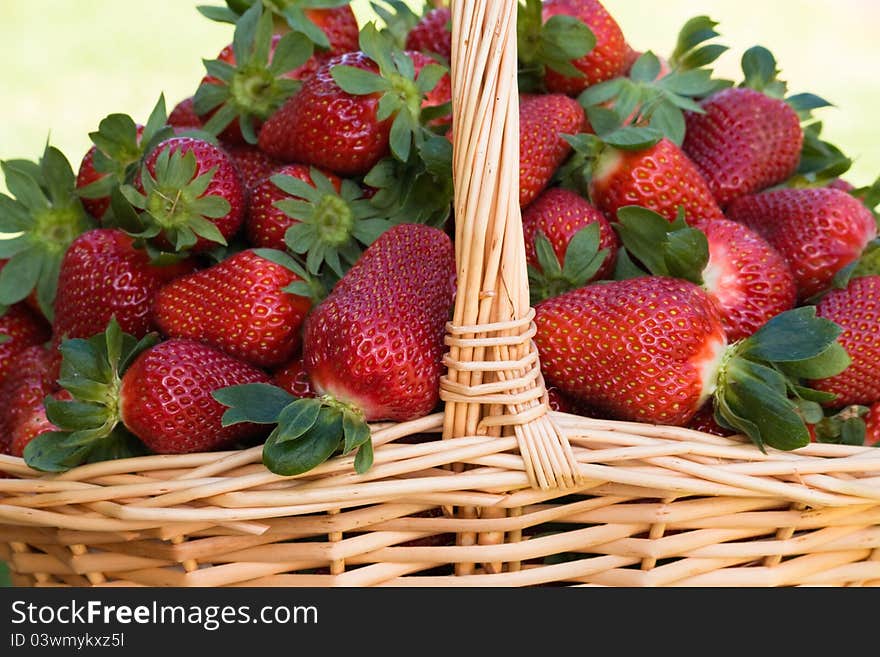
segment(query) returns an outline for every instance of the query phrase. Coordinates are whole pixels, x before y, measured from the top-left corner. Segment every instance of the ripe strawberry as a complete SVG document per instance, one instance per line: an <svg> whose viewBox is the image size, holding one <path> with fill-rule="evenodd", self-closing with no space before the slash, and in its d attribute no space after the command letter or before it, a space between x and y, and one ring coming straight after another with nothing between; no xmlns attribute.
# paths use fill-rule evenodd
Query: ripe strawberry
<svg viewBox="0 0 880 657"><path fill-rule="evenodd" d="M817 314L838 323L844 331L840 341L853 363L842 373L823 380L813 381L812 385L815 389L836 395L838 399L829 405L837 407L855 404L870 405L880 399L880 275L854 278L846 288L831 291L817 303Z"/></svg>
<svg viewBox="0 0 880 657"><path fill-rule="evenodd" d="M297 220L289 216L275 204L279 201L295 198L281 189L271 178L267 177L255 188L250 203L245 224L245 230L248 241L254 246L282 250L286 249L284 238L286 232ZM274 175L291 176L315 188L308 165L291 164L277 168ZM324 174L338 192L341 188L342 181L336 176L325 171Z"/></svg>
<svg viewBox="0 0 880 657"><path fill-rule="evenodd" d="M627 66L627 45L619 25L598 0L546 0L543 4L543 18L545 22L555 15L573 16L586 24L596 37L596 44L589 53L573 62L574 67L583 73L583 77L568 77L548 68L545 74L545 84L549 92L576 95L589 86L624 74Z"/></svg>
<svg viewBox="0 0 880 657"><path fill-rule="evenodd" d="M406 163L412 147L413 133L420 126L422 108L433 107L449 100L452 85L440 73L444 70L422 53L396 51L393 56L389 56L390 43L373 50L373 43L382 39L372 25L365 28L361 43L366 50L347 53L330 59L303 83L302 89L267 120L259 135L259 147L270 155L286 162L297 162L327 169L341 175L363 175L389 153ZM399 65L407 58L411 61L412 67ZM391 140L392 126L396 124L395 139Z"/></svg>
<svg viewBox="0 0 880 657"><path fill-rule="evenodd" d="M714 410L711 401L700 408L687 425L687 428L713 435L724 437L730 436L735 434L735 432L719 425L714 416Z"/></svg>
<svg viewBox="0 0 880 657"><path fill-rule="evenodd" d="M76 239L68 250L61 265L53 326L53 335L56 346L65 338L88 338L105 330L111 318L115 317L125 332L141 338L154 328L153 300L160 288L169 281L193 270L193 262L185 261L162 266L152 264L146 250L134 248L133 239L119 230L105 228L88 231Z"/></svg>
<svg viewBox="0 0 880 657"><path fill-rule="evenodd" d="M346 4L338 7L320 8L308 8L303 11L306 17L326 35L328 46L326 52L331 55L336 55L354 51L358 49L359 30L357 20L350 4ZM320 47L324 45L316 41Z"/></svg>
<svg viewBox="0 0 880 657"><path fill-rule="evenodd" d="M156 294L154 308L156 323L162 333L170 338L188 338L206 343L239 359L260 367L275 367L287 362L298 350L301 344L300 327L311 306L309 298L288 293L284 290L295 281L301 280L297 275L283 266L263 257L264 252L249 249L238 253L211 267L174 280L166 285Z"/></svg>
<svg viewBox="0 0 880 657"><path fill-rule="evenodd" d="M719 205L725 207L736 198L763 190L788 179L798 168L804 136L797 113L784 101L749 88L741 87L722 90L700 103L704 113L688 112L686 116L686 135L682 148L702 174Z"/></svg>
<svg viewBox="0 0 880 657"><path fill-rule="evenodd" d="M708 241L709 261L702 273L703 286L718 302L722 320L729 341L733 342L751 336L772 317L795 307L797 295L793 274L785 260L764 238L744 225L724 219L702 223L700 227Z"/></svg>
<svg viewBox="0 0 880 657"><path fill-rule="evenodd" d="M447 7L438 7L426 13L410 31L407 36L406 43L406 49L414 51L418 51L429 54L439 55L447 61L451 59L452 40L449 26L451 22L451 10Z"/></svg>
<svg viewBox="0 0 880 657"><path fill-rule="evenodd" d="M439 377L442 372L443 334L452 301L454 273L454 259L451 243L446 233L430 227L410 224L392 227L367 249L356 264L307 318L304 330L304 363L314 388L321 394L329 394L358 408L368 421L382 420L405 421L427 414L437 405L439 391Z"/></svg>
<svg viewBox="0 0 880 657"><path fill-rule="evenodd" d="M0 382L0 453L9 452L15 428L32 413L34 409L42 405L44 397L52 392L56 387L51 375L53 359L49 351L39 344L22 350L10 358L9 366L15 374Z"/></svg>
<svg viewBox="0 0 880 657"><path fill-rule="evenodd" d="M531 95L523 94L520 99L520 206L525 209L547 187L552 177L571 152L571 147L560 135L578 133L588 129L584 111L578 102L561 94L541 94Z"/></svg>
<svg viewBox="0 0 880 657"><path fill-rule="evenodd" d="M548 401L548 405L551 410L564 413L574 413L575 404L557 388L552 386L547 388Z"/></svg>
<svg viewBox="0 0 880 657"><path fill-rule="evenodd" d="M186 137L173 137L162 142L148 155L135 185L122 187L126 199L141 212L135 220L140 225L132 233L137 237L146 238L161 249L172 249L178 252L188 250L194 253L203 252L219 244L223 244L238 231L244 221L245 191L241 176L230 156L222 149L204 140Z"/></svg>
<svg viewBox="0 0 880 657"><path fill-rule="evenodd" d="M306 371L302 357L297 357L286 365L273 374L273 383L297 398L313 398L317 396Z"/></svg>
<svg viewBox="0 0 880 657"><path fill-rule="evenodd" d="M26 446L39 435L58 430L58 427L48 420L42 398L37 405L22 412L12 430L9 451L12 456L22 457ZM68 391L62 390L51 394L54 399L62 401L72 401L73 397Z"/></svg>
<svg viewBox="0 0 880 657"><path fill-rule="evenodd" d="M607 278L613 269L619 243L616 234L604 215L578 194L561 188L553 188L544 192L524 211L522 219L525 242L526 258L529 266L530 285L533 301L539 301L598 279ZM593 235L586 231L582 237L573 239L589 226L596 224ZM552 248L552 253L548 252L542 239Z"/></svg>
<svg viewBox="0 0 880 657"><path fill-rule="evenodd" d="M589 188L589 195L594 203L611 221L615 221L618 209L628 205L638 205L652 210L672 221L677 217L679 207L683 206L689 223L697 221L724 218L705 181L694 165L674 143L665 138L654 145L642 150L627 150L606 146L593 164L593 173Z"/></svg>
<svg viewBox="0 0 880 657"><path fill-rule="evenodd" d="M786 377L775 364L808 361L830 348L839 333L831 322L815 317L814 308L802 308L777 316L751 338L728 346L716 304L706 292L689 281L656 276L589 285L537 304L536 341L547 382L573 398L623 420L686 425L712 396L727 425L748 434L760 447L766 443L781 449L792 449L809 443L809 433L790 392Z"/></svg>
<svg viewBox="0 0 880 657"><path fill-rule="evenodd" d="M14 357L26 349L44 343L50 339L51 332L48 325L43 318L32 311L23 303L18 303L6 309L0 316L0 386L11 375L16 375L13 365Z"/></svg>
<svg viewBox="0 0 880 657"><path fill-rule="evenodd" d="M195 111L193 97L190 96L180 101L172 110L169 114L167 121L170 126L179 129L200 129L205 125L203 121Z"/></svg>
<svg viewBox="0 0 880 657"><path fill-rule="evenodd" d="M827 188L809 188L805 189L780 189L742 197L733 202L727 210L728 217L748 226L760 234L785 258L794 274L800 301L805 300L828 288L837 272L857 259L870 241L877 236L877 225L871 213L859 200L840 190Z"/></svg>
<svg viewBox="0 0 880 657"><path fill-rule="evenodd" d="M871 407L868 414L865 419L866 425L866 437L865 444L869 446L875 446L880 445L880 402L876 402Z"/></svg>
<svg viewBox="0 0 880 657"><path fill-rule="evenodd" d="M834 178L827 183L826 186L832 188L840 190L848 193L853 191L856 189L854 185L843 179L839 178Z"/></svg>
<svg viewBox="0 0 880 657"><path fill-rule="evenodd" d="M224 148L234 163L240 174L246 191L249 195L249 199L252 200L251 195L258 185L265 180L283 164L272 158L256 147L248 144L236 145L225 144Z"/></svg>

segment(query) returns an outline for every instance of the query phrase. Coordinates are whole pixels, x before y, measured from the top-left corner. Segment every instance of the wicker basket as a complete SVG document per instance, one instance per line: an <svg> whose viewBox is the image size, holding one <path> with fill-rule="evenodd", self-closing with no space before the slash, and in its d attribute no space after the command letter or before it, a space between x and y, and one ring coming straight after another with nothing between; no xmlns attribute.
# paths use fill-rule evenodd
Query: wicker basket
<svg viewBox="0 0 880 657"><path fill-rule="evenodd" d="M677 428L605 421L549 412L535 348L518 201L518 116L514 1L454 2L453 64L457 240L459 292L448 332L448 372L441 385L445 412L407 423L374 425L375 464L367 474L356 475L352 457L338 457L299 477L280 477L261 464L261 448L220 453L145 457L92 464L52 477L30 469L19 459L0 456L0 468L12 477L0 480L0 558L10 563L14 584L29 586L518 586L548 584L636 586L684 585L695 586L880 585L880 450L815 443L794 453L770 450L766 455L741 438L722 438Z"/></svg>

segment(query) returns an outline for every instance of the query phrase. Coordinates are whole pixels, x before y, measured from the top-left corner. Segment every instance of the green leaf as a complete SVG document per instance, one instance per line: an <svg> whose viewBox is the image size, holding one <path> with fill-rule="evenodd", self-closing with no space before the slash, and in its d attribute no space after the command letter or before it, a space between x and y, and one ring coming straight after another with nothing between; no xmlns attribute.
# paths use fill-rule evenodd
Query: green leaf
<svg viewBox="0 0 880 657"><path fill-rule="evenodd" d="M305 64L314 52L313 44L310 40L304 39L300 33L292 32L283 36L279 41L275 49L271 64L268 69L273 76L277 77L283 74L296 69Z"/></svg>
<svg viewBox="0 0 880 657"><path fill-rule="evenodd" d="M562 273L562 267L553 248L545 234L539 229L534 236L534 245L537 259L544 274L548 277L559 277Z"/></svg>
<svg viewBox="0 0 880 657"><path fill-rule="evenodd" d="M233 37L233 51L237 65L241 66L250 59L251 50L257 37L257 32L261 17L263 13L262 2L255 2L236 22L236 26Z"/></svg>
<svg viewBox="0 0 880 657"><path fill-rule="evenodd" d="M46 472L64 472L83 463L89 448L85 446L68 446L63 442L68 434L61 432L47 432L38 436L28 443L24 450L23 456L26 463L29 467Z"/></svg>
<svg viewBox="0 0 880 657"><path fill-rule="evenodd" d="M354 463L354 468L358 474L364 474L372 467L374 456L372 441L368 441L363 444L358 451Z"/></svg>
<svg viewBox="0 0 880 657"><path fill-rule="evenodd" d="M864 420L858 417L853 417L844 420L841 426L841 434L840 432L841 443L846 445L863 446L865 442L867 432Z"/></svg>
<svg viewBox="0 0 880 657"><path fill-rule="evenodd" d="M690 52L684 57L680 59L680 68L685 69L694 69L704 67L714 62L723 54L730 49L726 46L717 44L711 44L698 48Z"/></svg>
<svg viewBox="0 0 880 657"><path fill-rule="evenodd" d="M331 71L331 75L342 90L353 95L366 95L388 90L392 87L389 81L370 71L347 65L336 65Z"/></svg>
<svg viewBox="0 0 880 657"><path fill-rule="evenodd" d="M324 406L322 400L309 398L295 400L284 408L278 416L276 443L280 444L296 440L305 435L315 425Z"/></svg>
<svg viewBox="0 0 880 657"><path fill-rule="evenodd" d="M619 95L624 85L628 83L627 78L618 77L589 87L582 92L578 98L578 102L586 109L606 103L610 101Z"/></svg>
<svg viewBox="0 0 880 657"><path fill-rule="evenodd" d="M634 263L625 249L621 249L618 253L615 265L615 269L613 275L613 279L617 281L628 280L649 275L648 273L640 268Z"/></svg>
<svg viewBox="0 0 880 657"><path fill-rule="evenodd" d="M74 197L73 193L75 188L75 175L66 157L56 148L47 146L40 162L44 182L50 199L55 206L68 206Z"/></svg>
<svg viewBox="0 0 880 657"><path fill-rule="evenodd" d="M5 174L6 186L16 199L27 208L32 211L45 210L49 208L49 201L37 181L32 177L26 174L17 167L11 165L7 162L1 162L0 166Z"/></svg>
<svg viewBox="0 0 880 657"><path fill-rule="evenodd" d="M846 370L852 362L850 357L841 343L835 342L823 352L816 356L802 361L789 363L782 363L778 366L791 377L814 380L835 376Z"/></svg>
<svg viewBox="0 0 880 657"><path fill-rule="evenodd" d="M240 423L271 424L277 423L279 416L284 408L293 402L295 398L283 389L273 385L262 383L254 383L231 386L214 391L212 395L218 402L229 408L225 411L222 417L222 423L224 427Z"/></svg>
<svg viewBox="0 0 880 657"><path fill-rule="evenodd" d="M268 437L263 450L263 463L271 471L282 476L291 476L301 474L310 470L327 460L339 447L342 436L342 416L338 410L322 407L317 420L309 432L298 440L279 442L279 433L277 429Z"/></svg>
<svg viewBox="0 0 880 657"><path fill-rule="evenodd" d="M811 93L801 93L789 96L785 101L798 113L806 112L825 107L829 107L833 106L830 102L821 97Z"/></svg>
<svg viewBox="0 0 880 657"><path fill-rule="evenodd" d="M408 162L412 145L414 126L411 115L408 112L402 111L397 114L391 126L389 141L391 150L395 157L402 162Z"/></svg>
<svg viewBox="0 0 880 657"><path fill-rule="evenodd" d="M447 68L438 64L429 64L420 71L416 80L419 93L426 94L433 90L439 82L448 72Z"/></svg>
<svg viewBox="0 0 880 657"><path fill-rule="evenodd" d="M702 69L693 70L672 74L665 77L658 83L661 88L676 94L684 96L697 96L707 94L712 88L713 82L711 78L711 71Z"/></svg>
<svg viewBox="0 0 880 657"><path fill-rule="evenodd" d="M681 146L684 140L686 128L686 123L682 110L673 103L669 101L662 101L655 106L652 111L650 117L650 127L657 130L676 145Z"/></svg>
<svg viewBox="0 0 880 657"><path fill-rule="evenodd" d="M697 285L704 285L703 275L709 260L709 246L705 233L695 228L684 228L668 233L664 256L667 270L670 276L687 280Z"/></svg>
<svg viewBox="0 0 880 657"><path fill-rule="evenodd" d="M291 29L302 34L319 47L326 50L330 48L330 43L327 36L319 27L309 20L305 13L300 8L291 5L284 8L282 13Z"/></svg>
<svg viewBox="0 0 880 657"><path fill-rule="evenodd" d="M632 127L628 126L615 131L608 135L603 136L602 141L609 145L620 149L637 151L649 148L657 144L663 137L662 133L654 128L638 127Z"/></svg>
<svg viewBox="0 0 880 657"><path fill-rule="evenodd" d="M343 413L342 427L344 439L343 454L346 455L365 444L371 440L371 431L369 426L361 415L352 411L346 410Z"/></svg>
<svg viewBox="0 0 880 657"><path fill-rule="evenodd" d="M0 273L0 304L9 306L26 298L36 285L42 268L44 259L38 249L36 247L19 252L10 259Z"/></svg>
<svg viewBox="0 0 880 657"><path fill-rule="evenodd" d="M391 57L391 53L394 49L389 39L379 31L374 23L369 23L361 29L359 36L359 42L360 50L363 52L379 66L381 75L384 77L389 75L395 68L394 63Z"/></svg>
<svg viewBox="0 0 880 657"><path fill-rule="evenodd" d="M742 68L745 78L742 86L748 87L760 91L765 91L770 84L777 79L778 71L775 58L769 50L761 46L754 46L746 51L742 57Z"/></svg>
<svg viewBox="0 0 880 657"><path fill-rule="evenodd" d="M617 215L618 220L614 227L627 251L636 258L653 274L659 276L669 275L663 245L667 243L667 236L671 228L671 224L666 218L651 210L638 206L624 206L618 210Z"/></svg>
<svg viewBox="0 0 880 657"><path fill-rule="evenodd" d="M102 426L107 422L112 419L106 405L93 402L71 401L63 401L48 397L44 404L48 420L64 431L75 431L98 428Z"/></svg>
<svg viewBox="0 0 880 657"><path fill-rule="evenodd" d="M219 22L235 24L239 17L239 15L226 7L210 6L197 6L196 8L202 15L211 20Z"/></svg>
<svg viewBox="0 0 880 657"><path fill-rule="evenodd" d="M603 107L594 106L587 108L586 112L590 125L599 137L609 135L622 128L622 121L620 116L613 110Z"/></svg>
<svg viewBox="0 0 880 657"><path fill-rule="evenodd" d="M841 328L832 321L816 316L816 307L806 306L779 314L770 320L752 336L742 343L741 355L751 358L780 363L790 363L812 359L829 349L842 332Z"/></svg>
<svg viewBox="0 0 880 657"><path fill-rule="evenodd" d="M629 75L631 79L637 82L652 82L658 77L661 69L661 65L658 57L652 51L647 51L638 58L631 68Z"/></svg>

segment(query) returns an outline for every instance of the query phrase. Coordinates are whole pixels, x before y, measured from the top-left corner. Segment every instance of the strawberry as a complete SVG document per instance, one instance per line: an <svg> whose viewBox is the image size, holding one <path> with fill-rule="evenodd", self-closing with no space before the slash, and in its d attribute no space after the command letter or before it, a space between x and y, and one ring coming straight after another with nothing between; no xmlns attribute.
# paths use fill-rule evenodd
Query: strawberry
<svg viewBox="0 0 880 657"><path fill-rule="evenodd" d="M872 405L865 419L866 423L866 435L865 444L869 446L875 446L880 445L880 400Z"/></svg>
<svg viewBox="0 0 880 657"><path fill-rule="evenodd" d="M798 167L804 137L798 115L786 102L750 88L741 87L718 91L700 104L704 113L688 112L686 120L686 135L682 148L704 177L719 205L725 207L736 198L757 192L784 181L794 174Z"/></svg>
<svg viewBox="0 0 880 657"><path fill-rule="evenodd" d="M13 305L30 297L35 297L37 306L44 317L51 320L60 264L66 250L75 237L94 226L94 222L85 211L75 189L75 177L69 162L59 150L47 145L39 162L35 163L18 160L0 162L7 188L16 198L0 193L0 233L16 234L11 238L0 241L2 258L7 261L0 272L0 307Z"/></svg>
<svg viewBox="0 0 880 657"><path fill-rule="evenodd" d="M77 194L81 197L85 209L95 218L103 221L111 205L111 192L133 179L142 164L145 154L161 141L173 135L173 129L167 124L164 96L160 97L145 126L138 124L130 117L124 114L110 114L101 121L97 130L89 134L94 145L87 151L80 165L76 181Z"/></svg>
<svg viewBox="0 0 880 657"><path fill-rule="evenodd" d="M33 437L24 450L24 459L31 467L50 472L64 471L83 463L139 455L151 450L158 453L184 453L220 449L259 435L261 428L252 424L225 426L220 422L224 407L210 396L216 390L231 385L268 382L269 378L265 372L199 342L173 339L160 343L154 333L139 341L122 331L113 320L104 332L87 339L73 339L62 342L61 387L72 395L73 401L48 397L45 403L46 417L59 429Z"/></svg>
<svg viewBox="0 0 880 657"><path fill-rule="evenodd" d="M45 396L51 393L56 387L50 373L53 365L53 359L51 353L41 345L35 345L21 351L11 357L9 365L15 375L7 377L0 384L0 453L9 451L15 428L41 405Z"/></svg>
<svg viewBox="0 0 880 657"><path fill-rule="evenodd" d="M856 189L854 185L843 179L838 177L839 178L834 178L827 183L826 186L832 188L840 190L848 193L852 192Z"/></svg>
<svg viewBox="0 0 880 657"><path fill-rule="evenodd" d="M317 7L304 9L304 13L308 20L318 28L326 35L327 45L318 36L315 42L319 47L325 47L327 54L336 55L357 50L359 31L357 20L349 2L342 2L336 7L321 8L319 2L313 2ZM291 27L296 30L298 24L294 23ZM289 17L290 12L286 12L285 16ZM310 32L305 33L312 36Z"/></svg>
<svg viewBox="0 0 880 657"><path fill-rule="evenodd" d="M403 224L390 228L364 252L362 257L306 319L303 338L304 368L319 399L298 399L278 387L242 386L216 392L215 397L230 408L226 421L257 421L277 424L263 448L263 462L275 473L292 474L310 470L340 449L346 454L358 449L354 467L362 473L373 462L368 422L383 420L404 421L423 416L433 410L439 401L439 382L443 372L444 334L454 295L455 265L451 240L443 231L423 225Z"/></svg>
<svg viewBox="0 0 880 657"><path fill-rule="evenodd" d="M729 345L714 300L703 290L689 281L657 276L589 285L542 302L536 306L537 344L546 381L573 398L623 420L686 426L710 397L728 428L746 432L759 447L767 444L782 449L793 449L809 443L809 433L798 409L798 399L788 397L800 388L781 369L800 362L815 366L815 359L834 346L841 331L832 322L816 317L814 307L791 310L774 318L751 338ZM823 371L840 372L837 362Z"/></svg>
<svg viewBox="0 0 880 657"><path fill-rule="evenodd" d="M306 371L303 359L299 356L280 369L274 372L273 379L274 384L297 398L313 398L317 396Z"/></svg>
<svg viewBox="0 0 880 657"><path fill-rule="evenodd" d="M11 375L16 375L13 366L13 360L15 356L30 347L44 343L50 339L51 332L48 325L44 319L32 311L24 303L18 303L6 309L0 316L0 386Z"/></svg>
<svg viewBox="0 0 880 657"><path fill-rule="evenodd" d="M133 239L120 230L105 228L90 230L77 238L68 250L61 265L53 326L53 335L56 346L65 338L87 338L104 331L113 316L125 331L140 339L154 328L153 300L160 288L169 281L194 270L192 261L173 262L167 265L153 265L146 250L133 248Z"/></svg>
<svg viewBox="0 0 880 657"><path fill-rule="evenodd" d="M574 413L575 404L557 388L552 386L547 388L548 405L551 410L564 413Z"/></svg>
<svg viewBox="0 0 880 657"><path fill-rule="evenodd" d="M179 129L202 129L204 124L200 116L195 112L194 105L194 98L191 96L180 101L172 110L169 114L167 120L168 124L174 128Z"/></svg>
<svg viewBox="0 0 880 657"><path fill-rule="evenodd" d="M289 32L282 36L273 33L273 13L260 3L254 3L236 23L233 43L225 47L214 61L205 61L207 74L202 80L193 98L193 109L204 122L203 130L220 137L222 141L229 144L256 143L259 126L301 88L299 78L306 69L302 68L312 56L313 48L311 41L301 32Z"/></svg>
<svg viewBox="0 0 880 657"><path fill-rule="evenodd" d="M303 83L302 89L267 120L259 135L259 147L270 155L287 162L297 162L327 169L341 175L364 175L384 157L390 153L403 162L408 161L413 141L419 135L422 107L434 107L449 100L452 88L442 78L448 75L443 68L421 53L395 51L371 23L361 34L361 50L331 58ZM401 66L407 58L411 64Z"/></svg>
<svg viewBox="0 0 880 657"><path fill-rule="evenodd" d="M285 267L262 256L267 253L250 249L238 253L209 268L176 279L164 286L155 296L154 309L156 324L164 335L174 338L189 338L209 344L239 359L260 367L275 367L287 362L298 350L301 344L300 327L311 306L309 298L288 293L284 290L300 277Z"/></svg>
<svg viewBox="0 0 880 657"><path fill-rule="evenodd" d="M673 276L688 280L703 287L717 304L728 340L732 342L749 337L774 316L795 307L797 293L793 276L785 260L761 236L744 225L725 219L698 222L697 228L687 226L682 216L671 224L663 217L643 208L631 206L619 209L617 229L626 250L652 274ZM618 274L622 268L618 262Z"/></svg>
<svg viewBox="0 0 880 657"><path fill-rule="evenodd" d="M17 422L12 429L9 450L11 456L22 457L27 444L40 435L54 431L58 431L58 427L48 420L42 398L38 404L22 413L19 417ZM62 390L51 394L54 399L62 401L72 401L73 397L68 391Z"/></svg>
<svg viewBox="0 0 880 657"><path fill-rule="evenodd" d="M224 148L234 163L241 177L246 191L251 199L251 195L258 185L275 172L282 164L269 156L258 148L249 144L235 145L225 144Z"/></svg>
<svg viewBox="0 0 880 657"><path fill-rule="evenodd" d="M612 272L618 248L617 236L605 216L578 194L561 188L553 188L546 191L524 211L522 219L530 278L530 290L534 302L553 296L595 280L608 277ZM589 226L594 226L592 232L585 229Z"/></svg>
<svg viewBox="0 0 880 657"><path fill-rule="evenodd" d="M451 10L447 7L437 7L424 15L408 34L406 40L406 49L440 56L448 62L451 58L452 40L450 27L451 21Z"/></svg>
<svg viewBox="0 0 880 657"><path fill-rule="evenodd" d="M560 94L523 94L520 99L520 206L526 208L547 187L557 170L571 152L571 147L560 135L580 132L588 128L583 108L577 101Z"/></svg>
<svg viewBox="0 0 880 657"><path fill-rule="evenodd" d="M845 371L833 377L811 382L813 388L835 395L835 400L829 404L836 407L854 404L869 405L880 399L880 276L875 275L852 279L846 288L831 291L818 302L816 311L819 315L835 322L844 329L840 341L853 363Z"/></svg>
<svg viewBox="0 0 880 657"><path fill-rule="evenodd" d="M787 261L794 275L800 300L805 300L828 288L837 273L858 258L869 242L877 236L877 225L872 214L859 200L840 190L829 188L807 188L803 189L779 189L739 198L727 208L727 217L748 226L763 236Z"/></svg>
<svg viewBox="0 0 880 657"><path fill-rule="evenodd" d="M549 67L545 74L545 82L548 92L575 95L591 85L623 75L627 67L627 45L619 25L598 0L544 0L542 15L545 23L555 16L571 16L581 21L589 27L595 38L595 45L588 53L572 62L575 69L580 72L580 76L565 75Z"/></svg>
<svg viewBox="0 0 880 657"><path fill-rule="evenodd" d="M716 420L712 403L707 403L697 411L697 412L686 426L691 429L713 435L724 437L730 436L736 434L732 430L722 427Z"/></svg>
<svg viewBox="0 0 880 657"><path fill-rule="evenodd" d="M124 224L135 237L149 240L151 246L178 251L203 252L219 244L224 245L240 228L244 220L245 191L241 176L230 156L221 148L201 139L186 137L173 137L162 142L147 156L135 185L127 185L122 188L123 195L139 212L138 216L129 218Z"/></svg>
<svg viewBox="0 0 880 657"><path fill-rule="evenodd" d="M638 205L652 210L672 221L677 217L679 207L684 207L688 222L724 218L705 181L694 165L680 149L670 140L664 138L655 144L640 150L627 150L606 145L594 161L592 177L589 186L589 195L593 202L613 222L618 210L626 205Z"/></svg>

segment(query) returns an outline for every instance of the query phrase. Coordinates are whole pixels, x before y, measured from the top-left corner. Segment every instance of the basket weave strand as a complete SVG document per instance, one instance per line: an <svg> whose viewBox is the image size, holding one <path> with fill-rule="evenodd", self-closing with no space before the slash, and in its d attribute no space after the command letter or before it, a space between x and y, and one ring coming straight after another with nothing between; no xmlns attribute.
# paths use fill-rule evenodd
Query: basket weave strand
<svg viewBox="0 0 880 657"><path fill-rule="evenodd" d="M611 421L547 412L528 299L516 189L518 132L513 50L516 1L454 3L455 169L459 295L448 333L448 375L442 382L446 411L406 423L372 425L375 465L362 476L353 471L353 457L337 457L302 475L285 478L265 470L259 447L238 451L136 458L89 464L55 476L31 470L21 459L0 455L0 518L0 559L9 562L15 584L26 586L520 586L880 586L880 449L815 443L795 452L761 451L743 437L724 438L675 427Z"/></svg>

